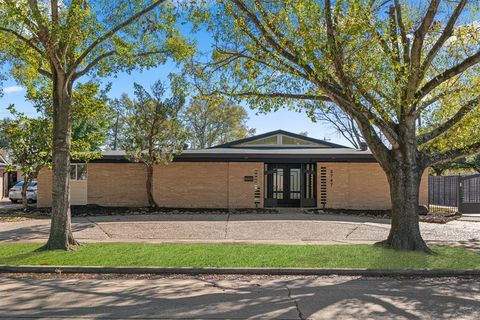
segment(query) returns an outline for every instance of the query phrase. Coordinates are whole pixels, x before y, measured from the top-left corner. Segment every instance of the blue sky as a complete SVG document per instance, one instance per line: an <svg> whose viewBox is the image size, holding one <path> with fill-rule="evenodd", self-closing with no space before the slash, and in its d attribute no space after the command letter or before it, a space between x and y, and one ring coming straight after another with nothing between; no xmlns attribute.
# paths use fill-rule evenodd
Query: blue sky
<svg viewBox="0 0 480 320"><path fill-rule="evenodd" d="M283 109L267 114L258 114L255 110L247 109L249 115L248 126L256 129L257 134L280 129L297 133L306 131L310 137L322 139L326 138L329 141L341 144L350 145L347 141L335 133L328 124L314 123L307 117L305 113L299 113L291 110ZM168 82L167 75L170 73L179 72L181 67L172 62L167 62L166 64L157 66L158 67L142 72L120 73L115 77L111 77L104 79L104 83L110 82L112 85L109 95L110 98L120 97L123 92L133 96L133 83L136 82L141 84L147 88L157 80ZM9 77L3 84L4 96L0 98L0 118L8 117L9 113L5 108L10 104L14 104L16 109L32 117L36 116L35 110L29 102L24 97L26 90L17 84L13 78ZM203 31L189 35L197 41L199 50L203 52L209 52L212 39L210 35ZM187 36L190 28L184 25L181 29L183 34ZM79 80L87 81L86 77ZM8 70L3 70L6 75Z"/></svg>

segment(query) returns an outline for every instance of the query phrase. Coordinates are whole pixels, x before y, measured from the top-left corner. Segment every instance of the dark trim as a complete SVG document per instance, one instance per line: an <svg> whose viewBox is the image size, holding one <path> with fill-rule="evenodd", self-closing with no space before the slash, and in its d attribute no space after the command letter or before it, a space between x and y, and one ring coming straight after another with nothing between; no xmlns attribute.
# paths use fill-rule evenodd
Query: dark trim
<svg viewBox="0 0 480 320"><path fill-rule="evenodd" d="M182 154L174 159L174 162L251 162L286 163L305 163L328 162L346 162L377 163L376 159L371 154L347 155L343 154L339 155L298 155L286 154L270 155L248 154ZM124 156L119 156L110 156L99 159L91 160L90 163L132 163Z"/></svg>
<svg viewBox="0 0 480 320"><path fill-rule="evenodd" d="M244 143L260 139L265 138L269 136L280 134L294 138L328 146L332 148L349 148L349 147L333 143L322 140L309 137L289 132L282 130L273 131L258 135L238 140L219 145L210 148L228 148ZM303 145L298 147L304 147ZM294 146L290 148L295 148Z"/></svg>

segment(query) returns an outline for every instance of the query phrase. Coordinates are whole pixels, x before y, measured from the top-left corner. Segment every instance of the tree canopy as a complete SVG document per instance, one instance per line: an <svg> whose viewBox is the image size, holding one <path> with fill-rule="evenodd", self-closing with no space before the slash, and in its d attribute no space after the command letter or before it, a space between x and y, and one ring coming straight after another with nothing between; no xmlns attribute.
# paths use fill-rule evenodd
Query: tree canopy
<svg viewBox="0 0 480 320"><path fill-rule="evenodd" d="M217 91L247 100L251 106L270 111L293 103L317 101L319 108L333 103L354 120L370 149L386 173L390 182L392 202L392 227L385 245L396 248L429 251L419 232L417 211L420 177L428 166L479 152L480 148L479 72L480 50L478 16L479 1L461 0L457 1L435 0L414 2L398 0L357 0L351 1L319 0L292 0L272 1L250 0L220 0L220 5L212 22L217 31L213 60L206 72L211 72L218 81ZM423 127L416 124L419 118L437 119L436 126Z"/></svg>
<svg viewBox="0 0 480 320"><path fill-rule="evenodd" d="M198 96L193 98L190 103L184 114L184 119L189 135L188 139L191 148L198 149L206 148L238 139L245 138L250 132L246 124L248 116L244 108L229 99L218 95L212 96Z"/></svg>

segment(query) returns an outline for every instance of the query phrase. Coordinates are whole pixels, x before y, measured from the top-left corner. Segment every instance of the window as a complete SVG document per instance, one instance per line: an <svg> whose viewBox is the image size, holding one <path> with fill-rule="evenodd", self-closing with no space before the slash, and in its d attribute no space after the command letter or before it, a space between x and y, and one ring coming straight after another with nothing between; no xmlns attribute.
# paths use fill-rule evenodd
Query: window
<svg viewBox="0 0 480 320"><path fill-rule="evenodd" d="M277 136L272 136L270 137L264 138L256 140L249 142L248 141L248 145L273 145L277 144Z"/></svg>
<svg viewBox="0 0 480 320"><path fill-rule="evenodd" d="M86 180L87 178L87 164L71 164L70 171L70 179L73 180Z"/></svg>
<svg viewBox="0 0 480 320"><path fill-rule="evenodd" d="M286 136L282 136L282 144L285 145L312 145L312 143L304 140L298 139L291 137Z"/></svg>

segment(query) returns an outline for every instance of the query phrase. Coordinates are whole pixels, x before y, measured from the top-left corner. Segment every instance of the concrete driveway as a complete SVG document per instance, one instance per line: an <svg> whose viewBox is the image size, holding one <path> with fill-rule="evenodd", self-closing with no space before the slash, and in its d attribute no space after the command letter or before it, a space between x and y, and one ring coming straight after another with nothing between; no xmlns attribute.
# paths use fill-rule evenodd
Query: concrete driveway
<svg viewBox="0 0 480 320"><path fill-rule="evenodd" d="M212 277L133 278L79 279L72 278L40 279L0 275L0 319L31 319L35 318L76 319L301 319L480 319L480 283L475 279L410 279L339 277L245 277L238 276Z"/></svg>
<svg viewBox="0 0 480 320"><path fill-rule="evenodd" d="M340 215L320 215L297 213L282 213L280 214L173 214L81 217L73 219L73 228L76 238L83 242L150 242L154 243L167 242L231 242L308 244L319 243L372 243L386 238L390 227L390 220ZM480 238L480 222L458 220L443 225L437 224L421 223L422 235L428 242L447 242L476 241ZM23 221L0 223L0 242L13 241L43 241L48 238L50 219L32 219Z"/></svg>

